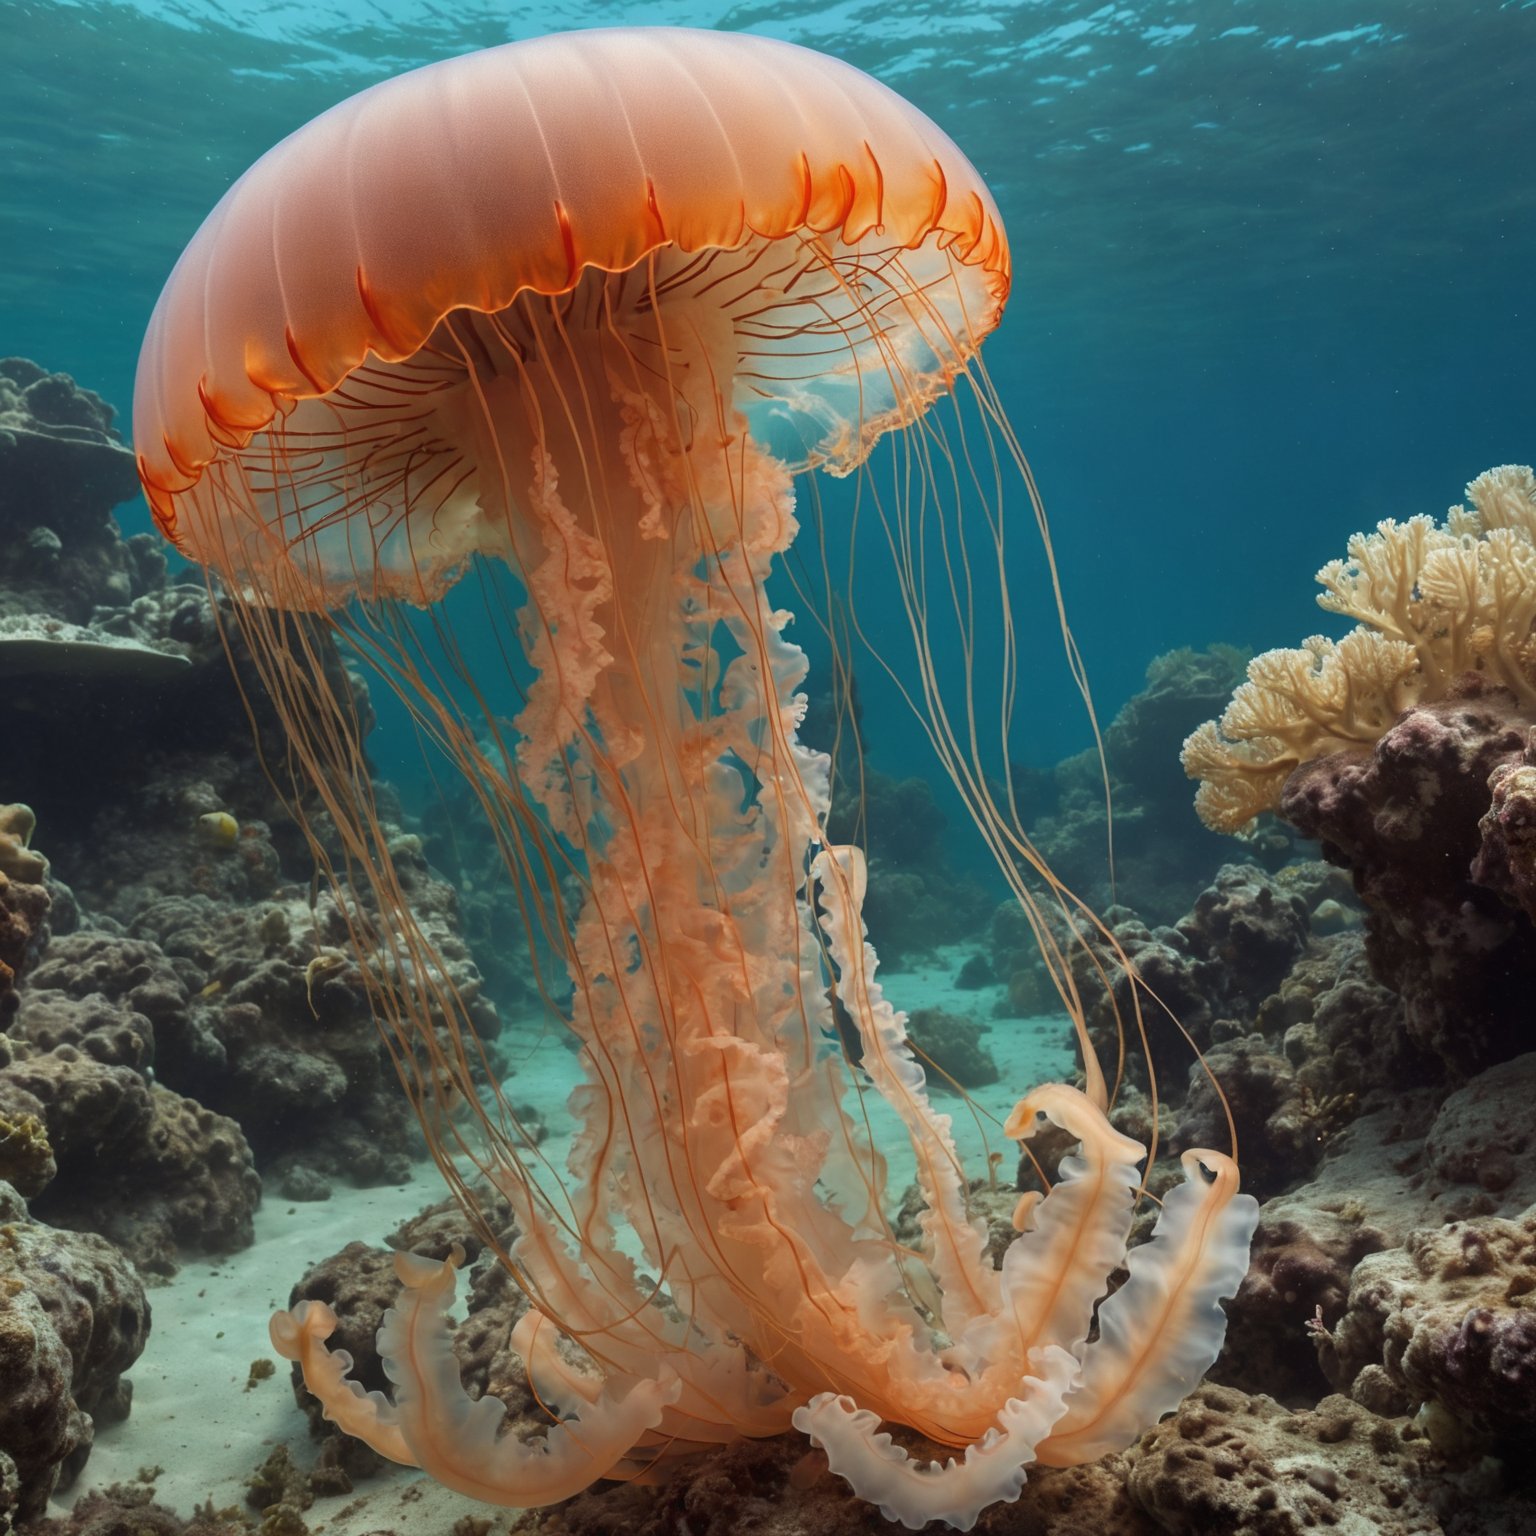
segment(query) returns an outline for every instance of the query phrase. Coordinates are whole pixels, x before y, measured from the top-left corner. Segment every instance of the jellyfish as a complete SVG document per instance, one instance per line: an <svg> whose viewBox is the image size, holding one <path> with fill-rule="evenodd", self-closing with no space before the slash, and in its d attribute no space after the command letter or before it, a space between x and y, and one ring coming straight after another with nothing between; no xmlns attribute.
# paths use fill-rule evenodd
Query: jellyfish
<svg viewBox="0 0 1536 1536"><path fill-rule="evenodd" d="M230 633L249 653L283 721L292 804L346 913L375 1013L440 1169L527 1299L511 1338L550 1426L531 1437L504 1434L502 1405L463 1393L447 1332L457 1264L398 1255L401 1293L379 1336L394 1394L364 1394L326 1344L336 1318L312 1301L274 1317L271 1335L342 1430L474 1497L519 1508L560 1500L602 1477L657 1477L677 1456L798 1426L889 1519L970 1528L982 1507L1017 1496L1030 1463L1073 1464L1126 1445L1185 1395L1216 1355L1255 1219L1226 1153L1191 1151L1148 1242L1125 1254L1147 1150L1116 1130L1074 982L1039 902L1072 903L1034 854L980 744L1012 730L1002 477L1041 514L1032 479L978 355L1009 295L1009 248L993 197L949 137L891 90L839 61L765 37L638 28L557 35L448 60L372 87L301 128L240 177L184 250L153 313L140 360L133 415L140 477L159 528L217 584ZM1043 1084L1022 1097L1003 1130L1022 1144L1049 1123L1078 1143L994 1269L953 1133L880 980L861 916L868 874L859 848L826 841L832 759L800 740L807 666L783 593L836 627L785 565L808 510L812 554L839 510L820 507L817 473L844 477L889 566L884 593L909 636L911 710L1049 950L1081 1044L1083 1085ZM547 1006L580 1055L568 1166L553 1168L524 1136L471 1014L402 891L332 641L405 703L428 747L457 774L522 914ZM924 1206L915 1243L895 1235L872 1103L909 1142ZM997 559L1002 625L982 636L963 518ZM1005 695L989 713L971 697L971 661L992 643ZM879 1426L900 1424L961 1453L943 1465L908 1457ZM518 1235L503 1247L485 1208L492 1195L511 1205ZM932 640L942 621L961 636L951 653Z"/></svg>

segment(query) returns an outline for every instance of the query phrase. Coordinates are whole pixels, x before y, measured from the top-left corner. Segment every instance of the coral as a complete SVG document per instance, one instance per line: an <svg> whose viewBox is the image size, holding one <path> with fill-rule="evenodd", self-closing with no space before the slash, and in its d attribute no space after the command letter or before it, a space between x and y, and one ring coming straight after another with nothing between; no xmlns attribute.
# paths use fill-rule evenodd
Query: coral
<svg viewBox="0 0 1536 1536"><path fill-rule="evenodd" d="M88 1456L95 1421L120 1419L128 1412L129 1392L121 1377L141 1353L149 1330L149 1307L133 1266L108 1242L98 1237L57 1231L26 1219L16 1195L0 1184L0 1377L0 1444L16 1471L15 1513L22 1522L39 1515L58 1480L76 1475Z"/></svg>
<svg viewBox="0 0 1536 1536"><path fill-rule="evenodd" d="M1089 1021L1097 1045L1113 1060L1119 1048L1119 1019L1132 1019L1138 1003L1156 1026L1149 1030L1152 1061L1164 1082L1182 1081L1190 1065L1190 1048L1179 1031L1163 1025L1170 1015L1201 1049L1213 1042L1213 1025L1226 1020L1223 1035L1243 1034L1262 1003L1281 983L1307 946L1310 922L1305 901L1255 865L1224 865L1175 926L1151 930L1137 919L1113 908L1104 918L1135 971L1128 972L1095 929L1083 929L1088 948L1076 950L1073 964L1085 996L1102 996L1098 967L1108 976L1112 992L1096 1004Z"/></svg>
<svg viewBox="0 0 1536 1536"><path fill-rule="evenodd" d="M1414 1041L1463 1076L1512 1053L1529 1040L1529 999L1536 986L1536 927L1517 904L1520 858L1510 865L1507 827L1518 838L1519 800L1505 803L1505 818L1490 807L1490 783L1519 786L1519 769L1528 762L1536 720L1506 688L1467 675L1444 698L1406 710L1373 746L1314 759L1292 773L1282 790L1281 813L1300 831L1321 840L1326 857L1349 868L1366 910L1365 943L1374 976L1403 997L1406 1027Z"/></svg>
<svg viewBox="0 0 1536 1536"><path fill-rule="evenodd" d="M0 1179L10 1184L24 1197L30 1199L40 1194L57 1174L57 1165L41 1114L42 1104L29 1095L25 1095L39 1112L19 1111L0 1106ZM23 1096L23 1090L9 1091L9 1086L0 1082L0 1097L15 1102L16 1097Z"/></svg>
<svg viewBox="0 0 1536 1536"><path fill-rule="evenodd" d="M1384 1095L1386 1107L1371 1110L1329 1139L1313 1179L1263 1205L1247 1275L1231 1304L1227 1345L1212 1377L1289 1397L1314 1394L1324 1379L1308 1351L1296 1348L1300 1330L1317 1315L1329 1329L1343 1316L1356 1268L1370 1255L1399 1250L1416 1228L1484 1217L1516 1218L1536 1203L1536 1053L1485 1071L1436 1107L1439 1089ZM1330 1373L1336 1385L1349 1385L1337 1371ZM1327 1362L1326 1337L1319 1346Z"/></svg>
<svg viewBox="0 0 1536 1536"><path fill-rule="evenodd" d="M0 1269L0 1406L0 1441L20 1483L15 1508L23 1521L41 1513L58 1478L60 1465L90 1443L91 1425L70 1397L70 1355L34 1296L14 1276Z"/></svg>
<svg viewBox="0 0 1536 1536"><path fill-rule="evenodd" d="M1195 901L1191 911L1176 926L1197 963L1197 972L1216 1008L1231 1010L1240 1000L1253 1005L1276 988L1303 951L1310 927L1306 904L1281 882L1250 865L1225 865Z"/></svg>
<svg viewBox="0 0 1536 1536"><path fill-rule="evenodd" d="M988 957L981 953L971 953L962 964L954 982L958 990L969 991L976 991L995 985L997 980Z"/></svg>
<svg viewBox="0 0 1536 1536"><path fill-rule="evenodd" d="M1319 1145L1324 1145L1365 1105L1400 1091L1444 1085L1444 1064L1418 1045L1405 1028L1403 1000L1372 977L1361 933L1354 929L1316 936L1274 993L1259 1006L1255 1027L1295 1068L1296 1105Z"/></svg>
<svg viewBox="0 0 1536 1536"><path fill-rule="evenodd" d="M27 884L39 884L47 871L47 860L28 846L37 820L29 807L20 804L0 805L0 876L9 881Z"/></svg>
<svg viewBox="0 0 1536 1536"><path fill-rule="evenodd" d="M252 1215L261 1192L249 1149L236 1124L146 1079L132 1068L98 1063L69 1045L54 1050L25 1055L0 1072L8 1092L18 1088L41 1104L46 1137L57 1161L57 1175L34 1200L34 1213L69 1228L107 1233L148 1270L173 1273L179 1249L221 1254L250 1244Z"/></svg>
<svg viewBox="0 0 1536 1536"><path fill-rule="evenodd" d="M1478 826L1480 845L1470 871L1472 882L1495 892L1536 923L1536 730L1520 761L1503 764L1489 776L1490 805Z"/></svg>
<svg viewBox="0 0 1536 1536"><path fill-rule="evenodd" d="M1536 1204L1536 1053L1529 1053L1492 1067L1450 1095L1439 1108L1425 1140L1427 1188L1448 1220L1479 1214L1513 1213Z"/></svg>
<svg viewBox="0 0 1536 1536"><path fill-rule="evenodd" d="M76 1502L69 1516L39 1521L28 1527L26 1536L251 1536L251 1526L230 1512L216 1512L209 1508L199 1508L190 1521L184 1521L169 1510L152 1501L152 1489L134 1485L115 1485L103 1491L92 1490Z"/></svg>
<svg viewBox="0 0 1536 1536"><path fill-rule="evenodd" d="M314 1503L315 1492L308 1480L293 1463L286 1446L280 1445L275 1448L261 1467L247 1482L247 1502L254 1508L264 1511L282 1503L296 1510L308 1509Z"/></svg>
<svg viewBox="0 0 1536 1536"><path fill-rule="evenodd" d="M1132 1499L1157 1520L1159 1530L1179 1536L1219 1532L1250 1533L1254 1536L1304 1536L1319 1529L1370 1532L1377 1536L1439 1536L1437 1464L1426 1443L1341 1396L1326 1397L1314 1410L1293 1414L1271 1400L1208 1385L1191 1396L1176 1414L1149 1434L1137 1451L1128 1481Z"/></svg>
<svg viewBox="0 0 1536 1536"><path fill-rule="evenodd" d="M81 688L119 689L141 698L191 666L186 655L47 616L18 616L0 619L0 677L6 678L10 687L33 702L51 678L66 677Z"/></svg>
<svg viewBox="0 0 1536 1536"><path fill-rule="evenodd" d="M113 409L92 392L23 358L0 358L0 618L24 614L52 616L84 625L97 605L128 601L166 567L147 534L125 544L110 515L111 508L138 495L135 460L112 427Z"/></svg>
<svg viewBox="0 0 1536 1536"><path fill-rule="evenodd" d="M235 1123L151 1080L157 1045L157 1021L171 1019L186 1000L164 958L153 948L85 930L57 940L23 986L15 1013L0 1041L0 1122L13 1127L9 1147L37 1214L64 1226L108 1233L145 1267L162 1273L174 1270L178 1248L224 1253L251 1241L251 1219L260 1191L249 1148ZM18 1134L29 1123L37 1125L36 1135Z"/></svg>
<svg viewBox="0 0 1536 1536"><path fill-rule="evenodd" d="M35 820L25 805L0 806L0 1031L17 1006L16 986L23 972L45 948L50 932L46 919L54 902L43 882L48 862L27 846Z"/></svg>
<svg viewBox="0 0 1536 1536"><path fill-rule="evenodd" d="M999 1081L998 1065L980 1039L987 1027L969 1016L957 1015L936 1007L913 1010L909 1020L909 1034L915 1051L935 1068L937 1085L942 1086L946 1080L965 1088L979 1087Z"/></svg>
<svg viewBox="0 0 1536 1536"><path fill-rule="evenodd" d="M218 1110L244 1118L262 1164L282 1159L285 1177L299 1161L318 1171L366 1183L396 1182L405 1171L412 1140L407 1109L372 1015L369 981L350 954L350 916L327 890L311 904L308 889L280 884L257 903L239 904L201 895L163 897L144 906L131 925L137 943L168 955L183 998L174 1050L165 1052L164 1073L178 1086ZM458 928L453 893L419 861L401 855L400 868L420 923L438 938L443 965L489 1041L500 1025Z"/></svg>
<svg viewBox="0 0 1536 1536"><path fill-rule="evenodd" d="M1202 781L1195 800L1201 819L1215 830L1238 832L1261 811L1278 808L1286 779L1298 766L1332 753L1372 747L1407 709L1445 698L1466 673L1507 689L1526 714L1536 712L1536 480L1528 467L1508 465L1487 471L1465 488L1471 507L1453 506L1442 525L1425 516L1379 523L1376 532L1352 537L1347 559L1330 561L1318 574L1321 607L1360 622L1339 642L1313 635L1297 650L1274 650L1255 658L1220 722L1204 724L1185 741L1182 761L1189 776Z"/></svg>
<svg viewBox="0 0 1536 1536"><path fill-rule="evenodd" d="M150 1116L142 1137L126 1151L122 1164L67 1201L56 1183L34 1209L75 1228L103 1232L132 1254L141 1267L159 1273L173 1273L183 1253L224 1254L249 1246L253 1239L253 1216L262 1191L250 1149L237 1123L157 1084L151 1087Z"/></svg>
<svg viewBox="0 0 1536 1536"><path fill-rule="evenodd" d="M72 1367L71 1390L79 1406L99 1421L115 1422L128 1414L132 1391L123 1377L142 1351L150 1328L150 1310L144 1287L132 1263L120 1249L100 1235L55 1229L40 1221L16 1219L1 1229L7 1261L39 1302L68 1349Z"/></svg>
<svg viewBox="0 0 1536 1536"><path fill-rule="evenodd" d="M1404 1200L1408 1181L1421 1165L1422 1143L1403 1122L1412 1117L1386 1110L1357 1122L1331 1144L1312 1182L1263 1203L1248 1270L1231 1305L1227 1342L1212 1379L1289 1398L1315 1398L1325 1379L1311 1350L1304 1346L1306 1321L1320 1315L1331 1323L1343 1313L1352 1271L1361 1258L1399 1243L1415 1220L1414 1202Z"/></svg>
<svg viewBox="0 0 1536 1536"><path fill-rule="evenodd" d="M1332 1331L1323 1352L1324 1364L1341 1387L1358 1392L1361 1375L1380 1370L1408 1407L1433 1404L1470 1435L1528 1443L1536 1427L1536 1313L1529 1304L1536 1291L1536 1213L1514 1219L1483 1217L1410 1233L1401 1248L1364 1258L1353 1273L1345 1315Z"/></svg>
<svg viewBox="0 0 1536 1536"><path fill-rule="evenodd" d="M1151 926L1173 921L1229 855L1222 839L1202 828L1189 809L1187 783L1176 764L1179 745L1199 721L1221 705L1241 677L1246 655L1223 645L1201 651L1181 649L1157 657L1148 665L1145 688L1126 702L1103 732L1104 764L1092 748L1058 763L1048 776L1015 770L1014 786L1033 841L1057 876L1095 911L1117 904L1129 907ZM1114 866L1111 880L1109 827L1104 778L1107 769L1114 820Z"/></svg>
<svg viewBox="0 0 1536 1536"><path fill-rule="evenodd" d="M1227 1114L1229 1110L1243 1160L1245 1187L1261 1199L1278 1192L1309 1171L1321 1153L1321 1141L1298 1088L1293 1066L1258 1033L1214 1043L1204 1054L1204 1063L1192 1065L1176 1128L1169 1135L1170 1147L1179 1152L1191 1146L1218 1144L1227 1136Z"/></svg>
<svg viewBox="0 0 1536 1536"><path fill-rule="evenodd" d="M146 1134L152 1117L151 1086L142 1073L131 1068L98 1061L67 1044L51 1051L13 1050L13 1058L4 1070L8 1089L19 1089L43 1105L48 1139L66 1174L77 1174L83 1183L96 1173L99 1158L109 1167Z"/></svg>
<svg viewBox="0 0 1536 1536"><path fill-rule="evenodd" d="M397 1181L406 1170L415 1133L392 1066L374 1021L365 977L348 955L349 918L328 891L312 905L307 887L276 882L279 859L263 822L246 821L233 848L207 849L189 815L178 839L130 826L97 851L84 889L132 920L130 933L89 926L56 940L28 977L15 1035L39 1060L18 1064L15 1086L29 1090L40 1075L54 1080L52 1113L65 1133L60 1156L72 1143L70 1110L88 1078L102 1095L116 1081L128 1095L152 1066L160 1084L246 1126L257 1156L313 1195L324 1195L326 1174L368 1183ZM480 997L480 980L457 928L453 892L404 850L398 863L421 925L434 936L442 963L487 1040L497 1032L497 1015ZM98 1097L95 1143L116 1132L110 1099ZM219 1243L237 1239L245 1223L232 1215L209 1225ZM182 1215L170 1212L145 1228L160 1234L186 1226ZM164 892L189 885L206 887L178 895ZM225 1133L211 1131L215 1152ZM80 1060L59 1060L60 1047Z"/></svg>

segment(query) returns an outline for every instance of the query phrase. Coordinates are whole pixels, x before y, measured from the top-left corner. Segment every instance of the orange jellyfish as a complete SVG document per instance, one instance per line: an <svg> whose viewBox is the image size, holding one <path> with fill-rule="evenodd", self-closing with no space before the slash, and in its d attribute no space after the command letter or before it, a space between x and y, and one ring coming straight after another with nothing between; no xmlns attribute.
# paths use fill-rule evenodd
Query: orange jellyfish
<svg viewBox="0 0 1536 1536"><path fill-rule="evenodd" d="M551 1424L542 1436L504 1435L501 1404L466 1397L447 1341L456 1266L400 1256L401 1296L379 1336L394 1396L364 1395L324 1343L336 1319L316 1302L276 1316L272 1337L342 1429L480 1500L534 1506L738 1436L803 1429L856 1491L911 1527L936 1517L965 1530L992 1501L1016 1497L1030 1462L1075 1463L1128 1444L1187 1392L1216 1355L1255 1219L1229 1156L1191 1151L1150 1241L1125 1254L1146 1149L1115 1130L1069 968L1050 948L1083 1051L1084 1088L1049 1083L1024 1096L1003 1129L1021 1142L1050 1121L1081 1143L994 1269L951 1131L879 980L860 917L866 873L857 848L825 846L830 759L799 741L806 662L771 591L817 467L855 476L862 516L891 555L890 608L909 619L915 713L1048 946L1052 941L1020 869L1034 860L1010 806L996 803L980 743L1009 733L1017 660L1008 623L981 640L962 515L1001 564L1006 530L997 487L1014 466L1039 515L1032 482L976 355L1009 293L1009 247L988 189L949 138L896 94L841 62L761 37L661 29L560 35L445 61L362 92L280 143L232 187L180 258L150 322L136 383L135 432L143 487L164 533L215 576L287 728L296 808L350 918L378 1017L441 1169L478 1222L489 1191L511 1202L520 1235L501 1254L529 1302L512 1338ZM580 1047L573 1147L563 1176L524 1141L467 1014L398 887L347 698L322 665L327 631L392 687L465 782L522 907L552 1008ZM925 1208L916 1245L893 1236L874 1109L909 1140ZM978 643L1000 647L1005 697L988 712L944 674L929 628L949 620L969 674ZM898 1422L964 1454L942 1466L913 1460L877 1429ZM483 598L473 655L458 633L465 590ZM834 997L863 1045L855 1067L840 1042Z"/></svg>

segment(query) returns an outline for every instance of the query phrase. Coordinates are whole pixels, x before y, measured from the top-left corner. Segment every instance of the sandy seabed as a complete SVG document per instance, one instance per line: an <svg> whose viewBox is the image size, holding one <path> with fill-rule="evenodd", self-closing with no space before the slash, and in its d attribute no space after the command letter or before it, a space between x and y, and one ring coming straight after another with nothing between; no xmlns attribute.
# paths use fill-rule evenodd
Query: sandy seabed
<svg viewBox="0 0 1536 1536"><path fill-rule="evenodd" d="M120 1424L100 1426L85 1472L49 1510L58 1515L89 1489L135 1481L152 1468L156 1501L187 1517L199 1503L245 1507L246 1483L277 1445L286 1445L301 1470L312 1466L316 1448L294 1396L286 1361L264 1380L253 1379L253 1362L274 1360L266 1324L307 1269L356 1239L380 1246L387 1234L446 1193L434 1166L423 1161L402 1186L366 1189L338 1188L326 1202L298 1203L268 1196L255 1215L255 1244L223 1261L189 1260L173 1280L150 1291L153 1323L146 1350L128 1374L133 1384L132 1413ZM495 1510L440 1487L412 1469L391 1468L347 1496L319 1500L304 1516L311 1530L334 1536L360 1536L392 1527L409 1529L413 1536L452 1536L455 1523L466 1516L492 1520L488 1536L513 1528L518 1512ZM998 1123L989 1128L992 1146L1004 1146L998 1126L1019 1097L1036 1082L1071 1073L1074 1059L1064 1018L995 1019L983 1039L1001 1071L999 1083L971 1091L973 1103ZM521 1061L508 1085L509 1098L541 1107L551 1130L542 1151L563 1168L570 1135L563 1104L577 1077L573 1053L548 1038ZM957 990L952 981L968 951L963 946L905 971L882 974L891 1001L901 1008L939 1007L987 1021L1001 989ZM987 1171L979 1122L952 1093L935 1092L935 1107L955 1115L954 1135L974 1177ZM889 1157L889 1187L894 1205L914 1175L911 1150L881 1138Z"/></svg>

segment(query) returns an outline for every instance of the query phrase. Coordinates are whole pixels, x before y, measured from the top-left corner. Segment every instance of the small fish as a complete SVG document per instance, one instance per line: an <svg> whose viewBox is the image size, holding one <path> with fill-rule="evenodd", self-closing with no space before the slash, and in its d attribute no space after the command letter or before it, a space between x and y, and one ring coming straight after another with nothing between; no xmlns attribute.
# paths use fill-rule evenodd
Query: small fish
<svg viewBox="0 0 1536 1536"><path fill-rule="evenodd" d="M213 812L200 816L197 825L198 836L203 843L212 848L227 849L235 845L241 828L236 818L226 812Z"/></svg>

